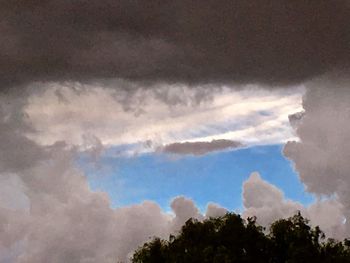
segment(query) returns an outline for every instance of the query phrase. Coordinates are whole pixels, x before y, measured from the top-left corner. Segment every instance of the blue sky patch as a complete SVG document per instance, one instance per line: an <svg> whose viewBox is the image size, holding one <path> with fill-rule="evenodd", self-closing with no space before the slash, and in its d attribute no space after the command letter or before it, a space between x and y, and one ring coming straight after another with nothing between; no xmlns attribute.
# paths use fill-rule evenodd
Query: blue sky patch
<svg viewBox="0 0 350 263"><path fill-rule="evenodd" d="M260 173L263 179L275 185L282 190L287 198L306 204L313 202L313 196L305 192L303 184L299 181L298 176L294 171L290 161L285 158L282 153L283 145L272 145L268 146L258 146L230 151L218 152L200 156L180 156L156 153L151 153L130 157L120 157L102 156L100 166L92 166L83 156L78 162L87 175L89 183L92 189L105 191L109 194L113 207L117 207L139 203L146 199L155 201L168 212L171 199L177 196L182 195L193 199L203 212L208 202L215 202L231 210L242 211L243 207L241 195L242 191L242 184L252 172L256 171Z"/></svg>

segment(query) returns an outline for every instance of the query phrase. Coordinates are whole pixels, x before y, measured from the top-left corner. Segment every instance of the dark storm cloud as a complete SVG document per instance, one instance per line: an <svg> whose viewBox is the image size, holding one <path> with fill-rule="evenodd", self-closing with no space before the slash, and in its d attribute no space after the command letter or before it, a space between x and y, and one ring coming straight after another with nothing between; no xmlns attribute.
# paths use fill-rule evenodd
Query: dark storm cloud
<svg viewBox="0 0 350 263"><path fill-rule="evenodd" d="M293 84L322 73L339 68L344 69L349 63L350 25L350 5L348 1L342 0L299 1L275 0L248 1L242 0L205 1L193 0L164 1L112 0L93 1L39 0L4 1L0 1L0 73L0 78L3 88L35 81L87 81L111 78L121 78L142 81L188 82L197 84L234 82L238 83Z"/></svg>
<svg viewBox="0 0 350 263"><path fill-rule="evenodd" d="M242 143L235 141L220 139L218 140L213 140L209 142L194 142L174 143L166 145L160 149L163 152L177 154L203 155L214 151L218 151L226 149L229 149L241 147L244 145Z"/></svg>

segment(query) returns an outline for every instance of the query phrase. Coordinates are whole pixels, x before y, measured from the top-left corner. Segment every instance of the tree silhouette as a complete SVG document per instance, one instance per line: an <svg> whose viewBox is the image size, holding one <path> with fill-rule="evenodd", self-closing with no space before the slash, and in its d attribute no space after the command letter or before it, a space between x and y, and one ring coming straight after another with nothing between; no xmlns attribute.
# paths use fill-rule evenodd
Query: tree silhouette
<svg viewBox="0 0 350 263"><path fill-rule="evenodd" d="M342 242L331 239L326 239L324 234L319 227L311 227L308 220L302 217L299 213L287 219L280 219L273 223L268 232L256 223L256 218L250 218L243 220L238 214L228 213L224 217L206 219L202 222L192 219L188 220L177 236L171 235L168 240L155 238L141 247L133 254L132 263L255 263L318 263L322 262L329 263L350 263L350 241L346 239Z"/></svg>

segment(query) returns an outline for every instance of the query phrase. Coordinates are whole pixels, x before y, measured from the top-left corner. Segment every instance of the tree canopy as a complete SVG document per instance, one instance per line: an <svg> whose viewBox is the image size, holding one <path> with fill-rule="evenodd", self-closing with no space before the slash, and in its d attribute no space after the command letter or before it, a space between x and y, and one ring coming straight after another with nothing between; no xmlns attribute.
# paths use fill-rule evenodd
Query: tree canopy
<svg viewBox="0 0 350 263"><path fill-rule="evenodd" d="M350 241L346 239L342 241L337 241L333 239L327 239L319 227L311 227L308 220L302 217L299 213L287 219L281 219L274 222L268 230L258 225L255 218L242 219L239 214L227 213L224 217L212 218L201 221L193 219L188 220L177 235L171 235L168 240L156 238L146 243L135 252L132 259L132 263L239 263L321 263L350 263Z"/></svg>

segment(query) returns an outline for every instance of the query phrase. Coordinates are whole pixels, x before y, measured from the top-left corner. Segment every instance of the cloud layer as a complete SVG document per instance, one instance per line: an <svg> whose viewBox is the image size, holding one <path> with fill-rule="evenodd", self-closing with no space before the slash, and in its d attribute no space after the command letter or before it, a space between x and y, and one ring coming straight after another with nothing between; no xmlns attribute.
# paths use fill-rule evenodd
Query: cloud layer
<svg viewBox="0 0 350 263"><path fill-rule="evenodd" d="M348 1L344 0L302 1L303 2L269 0L249 2L244 0L204 1L131 1L126 0L80 1L42 1L16 2L0 1L0 14L1 18L0 31L2 38L0 45L0 69L2 73L0 80L2 87L8 87L17 84L27 84L34 81L88 81L111 78L120 78L144 81L154 81L200 83L225 83L230 82L245 83L286 84L296 83L331 70L347 67L350 59L348 50L350 37L348 26L350 17L350 9Z"/></svg>
<svg viewBox="0 0 350 263"><path fill-rule="evenodd" d="M94 136L98 138L103 145L111 146L120 145L134 145L134 151L153 151L167 144L187 142L193 143L199 141L206 142L221 140L239 141L245 145L282 143L295 138L289 124L288 115L301 110L302 87L271 92L261 90L254 86L246 87L246 91L234 91L228 88L220 90L210 89L212 92L208 98L196 101L197 91L185 86L167 86L159 87L156 93L141 90L133 94L97 87L86 88L82 91L59 85L53 84L41 92L37 92L28 98L28 103L25 107L26 122L34 128L27 132L28 136L40 144L49 145L61 140L73 145L81 145L90 144L89 140Z"/></svg>

